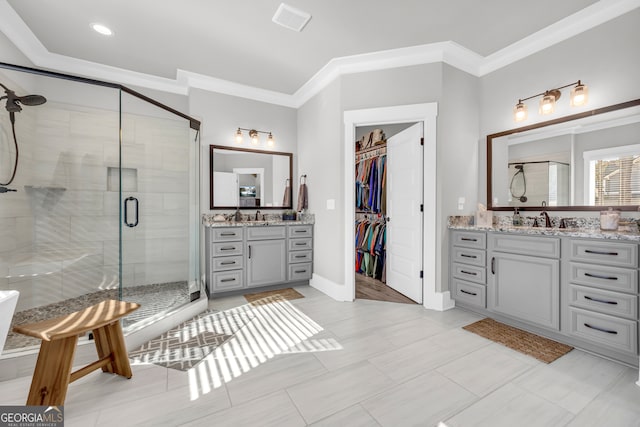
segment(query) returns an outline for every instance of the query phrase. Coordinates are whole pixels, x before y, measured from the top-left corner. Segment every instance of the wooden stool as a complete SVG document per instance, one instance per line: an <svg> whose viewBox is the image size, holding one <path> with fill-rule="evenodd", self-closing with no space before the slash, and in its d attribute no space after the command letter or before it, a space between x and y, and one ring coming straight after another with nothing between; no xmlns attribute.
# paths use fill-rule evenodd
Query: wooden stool
<svg viewBox="0 0 640 427"><path fill-rule="evenodd" d="M26 405L58 406L64 404L69 383L78 379L99 368L106 372L113 373L129 378L133 377L119 319L140 308L140 304L113 300L106 300L87 308L68 315L29 324L15 326L12 331L41 339L41 345ZM92 330L99 359L75 372L71 372L78 336Z"/></svg>

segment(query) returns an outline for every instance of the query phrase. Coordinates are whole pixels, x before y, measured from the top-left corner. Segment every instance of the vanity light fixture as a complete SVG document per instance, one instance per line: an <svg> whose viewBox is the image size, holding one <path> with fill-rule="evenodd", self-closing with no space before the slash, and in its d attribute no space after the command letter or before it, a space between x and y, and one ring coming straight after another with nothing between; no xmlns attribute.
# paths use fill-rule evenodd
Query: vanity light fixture
<svg viewBox="0 0 640 427"><path fill-rule="evenodd" d="M539 114L545 115L552 114L555 110L556 102L561 96L561 89L573 86L570 97L570 105L576 107L586 105L588 100L588 87L579 81L572 83L534 95L520 99L514 108L514 119L517 123L527 119L527 107L523 101L524 101L538 97L542 97L539 104Z"/></svg>
<svg viewBox="0 0 640 427"><path fill-rule="evenodd" d="M266 142L266 147L272 147L275 145L275 141L271 131L264 131L253 129L243 128L239 127L235 134L235 140L237 144L242 144L244 140L242 130L247 131L252 145L256 146L260 144L259 133L268 134Z"/></svg>

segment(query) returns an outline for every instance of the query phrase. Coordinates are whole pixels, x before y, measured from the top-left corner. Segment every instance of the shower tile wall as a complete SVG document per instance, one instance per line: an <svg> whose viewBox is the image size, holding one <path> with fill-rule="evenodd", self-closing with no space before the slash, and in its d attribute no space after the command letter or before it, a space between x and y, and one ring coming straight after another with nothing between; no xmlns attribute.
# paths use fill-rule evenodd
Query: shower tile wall
<svg viewBox="0 0 640 427"><path fill-rule="evenodd" d="M18 311L59 301L103 289L118 288L118 249L119 195L117 191L107 191L108 167L118 167L119 158L118 137L119 118L117 112L49 102L43 106L26 109L17 114L16 127L19 139L20 155L17 177L11 187L18 189L18 193L4 193L0 199L0 289L16 289L20 291ZM123 227L123 284L129 286L188 280L188 209L189 128L182 122L130 114L123 116L123 166L137 170L137 192L124 194L140 199L140 225L134 228ZM2 125L7 130L8 118L1 114Z"/></svg>

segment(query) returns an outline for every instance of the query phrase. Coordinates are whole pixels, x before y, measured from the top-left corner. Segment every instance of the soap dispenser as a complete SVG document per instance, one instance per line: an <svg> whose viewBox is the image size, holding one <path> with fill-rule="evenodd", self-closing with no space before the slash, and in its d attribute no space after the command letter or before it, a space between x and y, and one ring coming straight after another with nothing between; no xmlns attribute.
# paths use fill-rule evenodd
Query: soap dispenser
<svg viewBox="0 0 640 427"><path fill-rule="evenodd" d="M513 226L519 226L523 225L523 221L518 208L515 208L512 221Z"/></svg>

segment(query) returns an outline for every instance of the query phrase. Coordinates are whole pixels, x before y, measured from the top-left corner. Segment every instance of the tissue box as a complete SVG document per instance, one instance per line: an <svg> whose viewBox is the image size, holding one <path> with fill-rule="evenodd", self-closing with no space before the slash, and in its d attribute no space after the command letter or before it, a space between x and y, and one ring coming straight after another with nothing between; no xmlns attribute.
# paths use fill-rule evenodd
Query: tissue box
<svg viewBox="0 0 640 427"><path fill-rule="evenodd" d="M493 226L493 212L491 211L478 211L476 214L476 221L475 219L476 226L481 227L488 227L488 228Z"/></svg>

